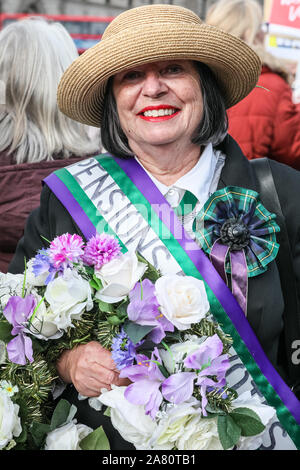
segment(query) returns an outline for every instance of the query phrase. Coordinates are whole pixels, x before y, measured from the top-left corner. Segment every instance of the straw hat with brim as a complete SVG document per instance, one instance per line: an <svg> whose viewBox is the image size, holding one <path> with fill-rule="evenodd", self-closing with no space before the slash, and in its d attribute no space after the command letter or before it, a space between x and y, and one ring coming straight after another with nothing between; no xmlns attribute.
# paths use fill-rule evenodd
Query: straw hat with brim
<svg viewBox="0 0 300 470"><path fill-rule="evenodd" d="M58 104L61 111L71 118L84 124L100 127L105 90L108 78L117 73L139 65L163 60L184 59L197 61L207 64L214 73L225 98L227 109L244 98L256 85L261 69L261 61L254 51L241 40L212 26L204 24L197 15L186 8L170 5L160 5L156 4L129 9L115 18L106 29L100 42L89 49L71 64L62 77L58 89Z"/></svg>

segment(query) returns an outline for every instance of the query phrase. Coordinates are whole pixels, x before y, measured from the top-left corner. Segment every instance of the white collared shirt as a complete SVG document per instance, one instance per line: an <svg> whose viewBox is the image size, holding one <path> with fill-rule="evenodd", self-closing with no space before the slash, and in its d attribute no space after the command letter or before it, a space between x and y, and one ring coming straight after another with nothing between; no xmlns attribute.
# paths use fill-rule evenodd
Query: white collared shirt
<svg viewBox="0 0 300 470"><path fill-rule="evenodd" d="M205 148L195 166L187 173L170 186L165 185L159 181L149 172L145 169L138 159L139 164L142 166L154 183L167 200L172 207L177 207L180 203L186 190L190 191L198 200L198 210L202 207L210 196L217 188L218 183L221 171L225 162L225 155L221 152L213 149L212 144L208 144Z"/></svg>
<svg viewBox="0 0 300 470"><path fill-rule="evenodd" d="M201 209L212 193L216 191L222 169L225 162L225 155L220 151L213 148L212 144L208 144L203 151L196 165L187 173L180 178L172 185L168 186L162 183L144 168L137 158L136 158L139 163L144 169L157 187L164 196L173 209L180 204L186 190L190 191L197 199L198 201L193 212L182 218L182 222L187 232L194 238L194 234L192 228L195 215Z"/></svg>

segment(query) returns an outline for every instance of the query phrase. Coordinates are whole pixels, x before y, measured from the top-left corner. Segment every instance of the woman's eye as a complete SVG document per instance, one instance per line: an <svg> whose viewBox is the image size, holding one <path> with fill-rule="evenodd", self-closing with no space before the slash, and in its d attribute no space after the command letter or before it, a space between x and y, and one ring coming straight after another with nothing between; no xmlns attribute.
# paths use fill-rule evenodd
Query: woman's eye
<svg viewBox="0 0 300 470"><path fill-rule="evenodd" d="M123 80L128 81L133 81L137 79L141 76L141 73L138 71L131 71L127 73L123 76Z"/></svg>
<svg viewBox="0 0 300 470"><path fill-rule="evenodd" d="M165 70L166 73L172 74L176 74L182 72L182 67L179 65L173 64L175 65L172 65L168 66Z"/></svg>

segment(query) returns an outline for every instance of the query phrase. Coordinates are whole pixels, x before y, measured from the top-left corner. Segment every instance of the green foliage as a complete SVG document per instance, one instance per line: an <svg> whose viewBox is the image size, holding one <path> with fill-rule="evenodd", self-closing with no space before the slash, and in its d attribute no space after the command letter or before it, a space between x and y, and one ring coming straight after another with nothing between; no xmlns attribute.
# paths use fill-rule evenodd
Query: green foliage
<svg viewBox="0 0 300 470"><path fill-rule="evenodd" d="M230 449L236 445L241 436L248 437L259 434L264 431L265 427L261 421L259 416L251 409L244 407L236 408L227 414L218 414L218 432L221 443L224 449Z"/></svg>
<svg viewBox="0 0 300 470"><path fill-rule="evenodd" d="M259 416L252 410L248 408L240 407L241 408L236 408L229 414L234 420L236 424L240 427L242 436L247 436L247 437L256 435L261 433L266 428L261 421Z"/></svg>
<svg viewBox="0 0 300 470"><path fill-rule="evenodd" d="M42 423L35 421L32 422L30 426L30 431L31 437L35 446L39 448L43 447L47 434L52 431L70 422L74 417L76 413L77 409L75 406L70 404L67 400L61 399L56 406L53 412L52 417L50 423Z"/></svg>
<svg viewBox="0 0 300 470"><path fill-rule="evenodd" d="M230 415L218 415L217 425L218 429L219 438L224 449L230 449L236 445L238 441L241 436L241 430L239 426L238 426Z"/></svg>
<svg viewBox="0 0 300 470"><path fill-rule="evenodd" d="M100 342L101 345L105 348L110 350L111 348L112 342L114 338L120 331L119 325L113 325L108 322L105 320L103 321L98 321L97 328L96 326L95 334L96 340Z"/></svg>
<svg viewBox="0 0 300 470"><path fill-rule="evenodd" d="M47 424L33 421L31 424L30 429L30 433L34 444L38 449L42 448L46 437L47 433L50 432L50 424Z"/></svg>
<svg viewBox="0 0 300 470"><path fill-rule="evenodd" d="M137 253L137 257L140 262L142 262L147 265L147 268L142 278L143 279L148 279L153 283L155 283L158 278L161 277L161 272L158 270L144 258L141 254Z"/></svg>
<svg viewBox="0 0 300 470"><path fill-rule="evenodd" d="M110 445L106 435L102 427L102 425L95 430L83 439L81 440L80 444L80 448L83 450L110 450Z"/></svg>
<svg viewBox="0 0 300 470"><path fill-rule="evenodd" d="M122 320L116 315L111 315L107 317L107 321L112 325L116 326L122 324Z"/></svg>
<svg viewBox="0 0 300 470"><path fill-rule="evenodd" d="M128 321L124 323L123 328L126 333L132 342L135 344L142 340L149 332L153 330L154 326L144 325L139 325L135 323L128 320Z"/></svg>
<svg viewBox="0 0 300 470"><path fill-rule="evenodd" d="M54 411L51 419L50 428L51 431L71 421L74 417L76 413L77 409L74 405L70 405L70 404L67 400L63 399L61 399L58 403Z"/></svg>
<svg viewBox="0 0 300 470"><path fill-rule="evenodd" d="M76 414L77 410L75 406L70 404L67 400L61 399L54 410L50 423L42 423L33 421L30 426L30 435L35 446L39 449L43 447L48 433L71 422ZM80 441L80 448L83 450L110 450L110 445L102 426L101 426Z"/></svg>
<svg viewBox="0 0 300 470"><path fill-rule="evenodd" d="M232 406L232 401L237 398L238 395L236 391L230 388L226 387L220 392L219 388L209 391L206 395L208 401L208 405L206 406L206 410L210 413L215 414L230 413ZM196 389L196 393L193 394L201 401L201 396L200 391ZM224 397L226 393L226 399Z"/></svg>
<svg viewBox="0 0 300 470"><path fill-rule="evenodd" d="M114 312L114 308L113 304L107 303L99 299L96 300L98 307L101 312L110 314Z"/></svg>
<svg viewBox="0 0 300 470"><path fill-rule="evenodd" d="M42 356L36 355L34 363L29 363L25 366L19 365L8 361L0 365L0 371L1 379L9 381L14 385L18 386L19 391L16 395L17 401L22 401L25 406L21 406L22 411L27 413L26 420L31 421L41 421L49 409L51 400L49 399L54 380L57 378L57 374L55 370L50 367Z"/></svg>
<svg viewBox="0 0 300 470"><path fill-rule="evenodd" d="M124 322L128 317L127 312L127 310L129 303L128 299L125 299L119 304L115 310L115 312L119 318L120 319Z"/></svg>
<svg viewBox="0 0 300 470"><path fill-rule="evenodd" d="M157 364L159 369L165 378L168 378L170 375L166 368L165 369L164 365L160 364Z"/></svg>
<svg viewBox="0 0 300 470"><path fill-rule="evenodd" d="M6 321L8 320L0 320L0 340L5 341L3 342L8 343L13 337L11 334L12 327L13 326Z"/></svg>
<svg viewBox="0 0 300 470"><path fill-rule="evenodd" d="M103 285L100 279L93 274L92 277L92 279L90 281L90 286L96 290L97 291L102 289L103 287Z"/></svg>

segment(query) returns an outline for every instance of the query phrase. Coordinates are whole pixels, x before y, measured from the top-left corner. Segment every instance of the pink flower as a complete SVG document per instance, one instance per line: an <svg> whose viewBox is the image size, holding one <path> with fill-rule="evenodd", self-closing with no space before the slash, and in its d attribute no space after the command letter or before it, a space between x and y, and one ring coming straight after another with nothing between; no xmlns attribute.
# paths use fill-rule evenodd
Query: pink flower
<svg viewBox="0 0 300 470"><path fill-rule="evenodd" d="M62 235L55 238L51 243L49 249L49 255L51 263L56 269L63 268L72 267L73 263L77 263L81 260L84 253L83 248L84 243L82 239L79 235L66 233Z"/></svg>
<svg viewBox="0 0 300 470"><path fill-rule="evenodd" d="M84 252L84 257L83 259L86 264L93 266L97 269L100 269L102 265L106 264L120 254L121 248L117 240L112 236L105 233L101 233L94 236L87 242Z"/></svg>

